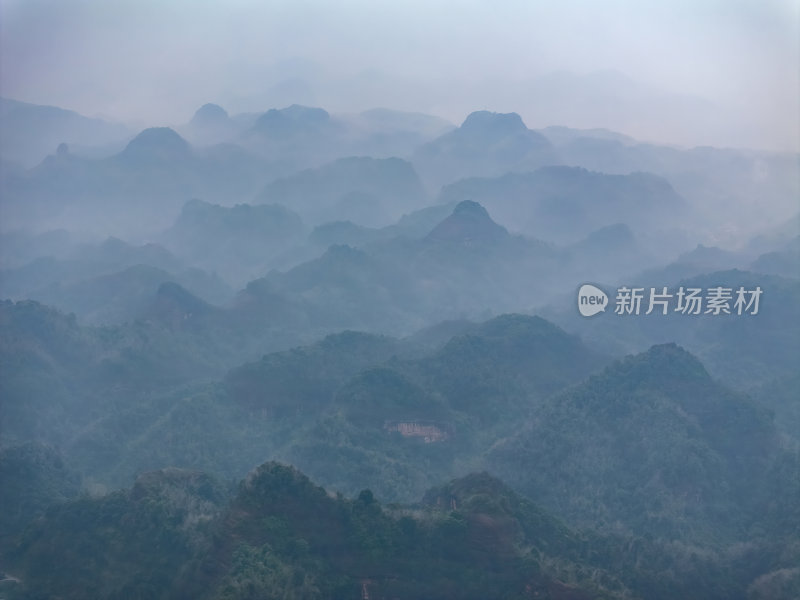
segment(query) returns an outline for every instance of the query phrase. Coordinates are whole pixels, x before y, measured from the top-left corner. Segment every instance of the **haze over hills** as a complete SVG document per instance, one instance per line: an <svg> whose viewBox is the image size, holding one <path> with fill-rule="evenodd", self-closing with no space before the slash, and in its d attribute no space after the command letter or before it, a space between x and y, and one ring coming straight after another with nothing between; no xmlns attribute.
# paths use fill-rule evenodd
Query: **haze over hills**
<svg viewBox="0 0 800 600"><path fill-rule="evenodd" d="M298 171L347 157L404 158L412 160L430 194L437 194L439 187L465 177L504 175L508 171L525 173L543 166L567 164L618 175L642 170L665 177L689 203L700 221L696 231L704 243L743 237L741 232L772 226L796 212L796 205L789 200L797 195L796 160L789 155L731 149L697 148L689 150L643 143L602 129L574 130L554 127L538 132L528 129L516 113L471 112L459 127L447 132L447 125L427 116L385 111L369 112L356 117L334 116L321 109L298 106L247 115L226 115L224 108L217 106L216 117L201 117L180 128L195 143L190 153L163 127L136 138L110 163L86 161L99 155L70 146L68 136L48 148L52 154L59 143L66 142L58 161L49 158L30 179L17 170L7 169L3 181L7 229L35 221L55 227L66 219L58 205L31 206L56 191L73 195L108 185L118 187L118 193L138 203L158 197L176 209L192 197L225 204L252 200L257 191L276 178L291 176ZM146 178L148 185L133 179L130 170L137 161L158 160L162 153L172 167L149 172ZM104 215L100 205L85 198L80 201L92 209L92 219L84 212L84 227ZM399 204L387 209L393 220L419 206ZM351 210L364 211L374 203L365 198L350 199ZM714 226L722 210L728 219ZM766 202L773 211L758 210ZM125 235L118 221L116 234ZM78 219L74 216L68 221L73 228ZM369 217L374 223L380 212ZM35 129L25 132L35 138ZM145 216L155 218L151 209Z"/></svg>
<svg viewBox="0 0 800 600"><path fill-rule="evenodd" d="M31 227L32 222L46 228L58 223L78 231L99 231L140 235L169 222L188 199L199 196L211 199L232 199L249 197L264 179L262 172L265 168L263 161L244 156L234 148L235 164L232 172L229 152L219 150L206 152L193 150L186 141L170 128L151 128L143 131L128 143L122 151L107 158L91 159L72 154L66 145L60 146L56 155L50 155L39 165L26 174L16 173L4 178L3 195L6 229Z"/></svg>
<svg viewBox="0 0 800 600"><path fill-rule="evenodd" d="M279 179L269 184L256 198L261 202L282 202L296 210L311 224L344 218L366 226L388 225L404 213L426 206L426 194L412 165L398 158L376 159L361 156L340 159L316 169L302 171L290 177Z"/></svg>
<svg viewBox="0 0 800 600"><path fill-rule="evenodd" d="M542 312L568 330L580 331L584 339L608 349L615 347L617 354L641 351L653 344L674 341L688 348L701 357L714 375L741 389L749 390L774 379L783 379L796 373L796 359L800 350L797 300L800 287L798 280L733 269L671 280L646 274L623 281L620 285L639 286L648 291L654 286L659 293L666 284L668 293L676 294L681 287L707 290L718 286L732 290L761 288L764 307L755 315L738 315L734 309L730 314L684 314L675 310L674 303L666 316L657 310L648 315L605 314L586 323L564 304L554 306Z"/></svg>
<svg viewBox="0 0 800 600"><path fill-rule="evenodd" d="M312 326L318 335L335 327L383 328L383 323L392 323L388 331L401 335L443 319L479 316L505 310L524 310L559 296L559 286L569 287L599 268L615 277L636 272L645 259L639 243L625 226L606 228L576 245L561 248L511 233L495 222L483 206L472 201L426 209L381 229L331 224L316 228L308 237L301 217L279 205L238 205L228 208L195 200L186 204L175 224L158 237L173 253L151 243L114 258L109 243L77 251L80 258L65 260L44 257L2 272L2 288L10 298L28 297L45 300L85 318L89 312L68 299L67 288L99 291L96 278L114 275L127 289L145 292L138 303L115 307L102 322L120 322L146 316L147 293L152 295L162 281L175 281L209 302L225 305L230 326L247 317L260 332L278 317L289 330ZM123 300L101 295L96 301L116 304ZM324 231L332 245L320 242ZM230 287L241 290L234 300ZM139 278L148 272L150 284ZM216 246L206 244L213 237Z"/></svg>
<svg viewBox="0 0 800 600"><path fill-rule="evenodd" d="M66 473L64 487L39 492L40 506L57 503L3 555L6 566L23 580L22 593L62 586L78 595L89 586L146 586L152 591L175 585L212 588L220 577L244 577L243 552L265 551L246 560L261 573L263 589L276 589L268 560L280 559L308 572L307 552L330 558L329 545L352 539L362 559L316 574L318 583L341 571L376 586L425 585L427 569L397 578L405 555L390 531L442 526L448 548L458 541L464 555L437 551L431 569L449 560L483 562L493 555L510 570L547 574L575 586L591 585L595 596L623 594L619 584L652 598L739 597L760 575L791 565L791 556L778 555L791 507L767 498L791 498L793 480L781 477L791 456L782 452L769 416L745 397L715 383L696 359L676 346L656 346L644 354L618 362L575 387L563 386L602 362L577 341L541 319L508 316L493 320L454 338L434 354L411 359L418 350L397 341L358 334L335 335L312 347L274 355L231 373L222 388L212 387L130 407L123 415L110 414L82 432L69 451L70 459L84 465L119 445L124 462L134 460L138 470L165 459L177 465L197 464L201 452L208 467L276 452L315 469L338 489L349 488L359 499L337 509L331 522L324 514L343 498L332 499L292 469L267 463L249 475L237 492L227 492L204 475L171 469L139 476L132 490L58 504L57 493L75 496ZM381 509L363 481L391 483L405 490L422 460L425 480L484 465L482 444L489 444L488 466L507 475L521 491L535 489L534 496L574 526L587 521L601 533L573 533L538 507L488 476L469 476L426 493L423 510ZM371 541L358 524L351 535L338 530L345 507L371 506L372 519L404 519ZM86 552L101 552L116 566L98 579L94 569L40 569L52 552L85 564ZM139 582L129 579L145 559L139 556L144 531L161 539L149 577ZM743 553L732 551L731 542L748 535L753 518L763 530ZM78 514L95 514L111 528L76 528ZM519 548L533 545L539 567L511 560ZM230 452L208 454L215 436L242 444ZM208 566L176 583L183 561L198 560ZM44 449L18 458L38 471L48 452ZM427 430L391 429L410 415ZM409 559L419 560L430 542L411 543ZM58 550L69 540L82 539L80 555ZM701 563L688 560L687 542L704 553ZM590 564L593 575L567 566L570 560ZM493 445L497 428L518 432ZM645 459L631 474L630 451ZM461 575L451 585L478 589ZM568 485L589 485L589 492L569 492ZM248 515L257 515L267 529L262 533ZM595 494L605 495L605 502L586 501ZM307 434L303 422L318 421ZM534 452L535 458L520 458L520 452ZM215 521L221 525L210 529L200 524ZM421 436L441 435L425 444ZM213 530L217 543L204 541ZM275 521L263 522L263 509ZM559 561L545 557L566 552ZM697 460L683 461L683 452Z"/></svg>
<svg viewBox="0 0 800 600"><path fill-rule="evenodd" d="M469 114L459 128L444 134L435 140L420 147L414 155L414 163L420 170L428 185L435 189L444 184L470 176L492 176L510 171L531 170L537 167L558 163L559 159L547 139L540 134L528 129L517 113L499 114L482 110Z"/></svg>
<svg viewBox="0 0 800 600"><path fill-rule="evenodd" d="M53 122L14 118L29 143L4 147L0 194L0 490L11 511L0 522L0 590L8 598L85 597L239 598L274 595L315 598L369 595L461 597L788 599L798 590L798 425L796 369L800 356L796 155L734 149L666 147L602 128L528 127L518 112L473 111L457 125L426 114L379 109L339 114L308 102L243 114L206 103L183 125L144 128L113 141L114 128L61 111ZM614 314L617 287L761 289L759 314ZM586 319L577 312L575 291L590 282L608 294L604 313ZM543 107L580 83L564 76L535 101ZM10 165L46 147L48 156L36 164Z"/></svg>
<svg viewBox="0 0 800 600"><path fill-rule="evenodd" d="M399 3L39 2L4 0L0 10L0 599L175 600L501 598L511 600L795 600L800 598L800 101L800 6L792 2L407 2Z"/></svg>
<svg viewBox="0 0 800 600"><path fill-rule="evenodd" d="M575 242L597 228L622 222L649 234L659 236L659 240L677 236L676 227L687 210L686 201L675 192L666 180L651 175L636 173L624 176L612 176L570 167L545 167L535 171L518 174L509 173L497 178L475 178L465 179L443 188L439 198L442 202L469 198L485 204L502 223L514 223L518 232L526 233L555 243ZM678 245L683 241L678 238L671 243Z"/></svg>
<svg viewBox="0 0 800 600"><path fill-rule="evenodd" d="M91 119L77 113L52 106L42 106L18 101L6 98L0 98L0 160L16 163L26 168L31 168L40 162L46 156L54 151L59 144L65 143L83 147L113 147L130 137L131 133L127 127L99 119Z"/></svg>
<svg viewBox="0 0 800 600"><path fill-rule="evenodd" d="M676 345L661 345L614 365L580 385L556 397L538 412L535 424L515 438L493 449L498 466L508 461L529 462L522 454L529 452L554 470L555 477L551 480L543 467L527 473L521 487L551 506L559 505L558 513L588 516L587 523L618 523L639 533L686 539L693 535L721 535L732 522L746 529L753 514L733 516L726 504L735 497L743 510L765 500L756 496L768 488L762 480L779 442L768 415L742 395L736 395L716 384L697 360ZM608 497L592 498L593 490L600 490L599 481L615 478L624 465L637 465ZM641 507L650 518L644 522L626 522L619 510L627 513L630 506L655 501L654 505ZM681 513L676 522L686 522L691 531L663 531L658 528L674 521L664 515L674 511ZM558 430L550 420L569 420L572 424L569 437L550 438L551 433ZM627 452L658 458L659 464L625 458ZM562 472L576 473L572 483L561 479ZM673 461L680 466L681 476L675 479ZM580 492L568 489L570 485L587 486ZM695 471L691 477L683 470L690 466ZM629 495L641 494L643 499L634 501ZM649 485L661 488L657 493L648 489ZM697 531L701 523L709 530ZM657 431L647 430L654 423Z"/></svg>

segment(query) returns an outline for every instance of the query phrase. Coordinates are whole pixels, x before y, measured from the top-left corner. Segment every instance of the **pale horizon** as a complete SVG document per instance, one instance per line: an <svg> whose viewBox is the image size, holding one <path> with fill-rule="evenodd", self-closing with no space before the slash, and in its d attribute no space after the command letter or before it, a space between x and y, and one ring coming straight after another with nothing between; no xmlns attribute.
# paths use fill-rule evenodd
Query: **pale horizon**
<svg viewBox="0 0 800 600"><path fill-rule="evenodd" d="M432 114L458 124L472 111L518 112L531 129L557 125L581 128L608 128L642 140L687 146L710 145L800 152L798 1L734 2L568 2L555 6L512 1L492 5L480 1L389 4L357 2L205 2L62 2L3 0L2 7L0 94L6 98L70 109L82 114L140 126L175 125L187 122L204 103L218 103L230 113L258 112L295 103L324 108L332 113L350 113L376 107Z"/></svg>

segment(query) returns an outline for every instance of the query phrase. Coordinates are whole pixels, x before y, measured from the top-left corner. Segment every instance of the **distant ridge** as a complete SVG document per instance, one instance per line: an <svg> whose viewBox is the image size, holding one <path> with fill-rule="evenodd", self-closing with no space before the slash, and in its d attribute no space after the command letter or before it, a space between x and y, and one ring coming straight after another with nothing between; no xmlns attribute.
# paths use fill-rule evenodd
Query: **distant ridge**
<svg viewBox="0 0 800 600"><path fill-rule="evenodd" d="M464 200L456 205L452 214L433 229L425 239L429 241L442 241L467 243L474 242L493 242L508 236L507 230L493 221L484 207L479 203L469 200Z"/></svg>
<svg viewBox="0 0 800 600"><path fill-rule="evenodd" d="M208 125L215 125L227 122L229 119L229 114L223 108L218 105L210 103L205 104L196 111L190 122L193 125L205 126Z"/></svg>
<svg viewBox="0 0 800 600"><path fill-rule="evenodd" d="M330 121L330 114L322 108L313 108L295 104L286 108L280 109L270 109L258 118L253 127L253 131L279 137L288 137L299 134L311 133L327 125Z"/></svg>
<svg viewBox="0 0 800 600"><path fill-rule="evenodd" d="M175 160L185 160L192 156L191 146L179 134L169 127L155 127L144 130L134 138L118 156L124 160L142 161Z"/></svg>

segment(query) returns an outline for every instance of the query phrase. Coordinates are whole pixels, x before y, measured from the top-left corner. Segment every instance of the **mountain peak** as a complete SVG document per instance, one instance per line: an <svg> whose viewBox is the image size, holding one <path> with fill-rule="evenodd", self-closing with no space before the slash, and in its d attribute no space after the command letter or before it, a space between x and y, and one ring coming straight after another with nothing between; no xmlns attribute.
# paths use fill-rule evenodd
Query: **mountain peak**
<svg viewBox="0 0 800 600"><path fill-rule="evenodd" d="M270 109L259 117L253 127L256 131L273 135L284 136L311 132L327 125L331 119L329 113L323 109L310 107L295 104L282 109Z"/></svg>
<svg viewBox="0 0 800 600"><path fill-rule="evenodd" d="M212 125L226 122L229 118L228 112L218 105L211 103L205 104L196 111L190 122L194 125Z"/></svg>
<svg viewBox="0 0 800 600"><path fill-rule="evenodd" d="M160 286L152 303L147 312L147 316L160 322L174 326L181 326L213 312L215 308L194 295L179 284L171 281L165 281Z"/></svg>
<svg viewBox="0 0 800 600"><path fill-rule="evenodd" d="M475 333L486 337L497 338L519 336L519 335L543 337L551 340L555 337L568 338L568 334L557 325L539 316L509 313L494 317L482 323L476 328Z"/></svg>
<svg viewBox="0 0 800 600"><path fill-rule="evenodd" d="M491 219L485 208L480 203L470 200L465 200L458 203L454 208L453 215L469 215L475 218L482 218Z"/></svg>
<svg viewBox="0 0 800 600"><path fill-rule="evenodd" d="M641 356L655 367L666 369L670 368L674 371L679 370L686 378L695 378L705 380L710 380L710 376L699 359L682 347L673 342L668 343L658 344L653 346Z"/></svg>
<svg viewBox="0 0 800 600"><path fill-rule="evenodd" d="M490 133L505 135L521 132L529 131L518 113L498 113L485 111L476 111L467 116L460 128L463 131L483 134Z"/></svg>
<svg viewBox="0 0 800 600"><path fill-rule="evenodd" d="M602 227L588 234L588 236L576 244L576 249L581 252L603 253L615 250L626 251L635 246L636 240L634 235L629 226L623 223L617 223Z"/></svg>
<svg viewBox="0 0 800 600"><path fill-rule="evenodd" d="M632 386L641 389L656 389L662 392L679 395L689 389L704 389L714 382L702 363L694 355L672 342L652 346L646 351L636 355L627 357L607 368L605 374L618 385L627 388Z"/></svg>
<svg viewBox="0 0 800 600"><path fill-rule="evenodd" d="M191 149L187 141L171 128L167 127L156 127L145 129L130 141L120 156L129 159L139 160L143 159L150 160L160 160L164 159L171 160L188 158L191 154Z"/></svg>
<svg viewBox="0 0 800 600"><path fill-rule="evenodd" d="M434 241L460 242L468 244L474 242L493 242L509 236L507 230L493 221L484 207L479 203L469 200L464 200L456 205L452 214L434 228L428 235L426 239Z"/></svg>

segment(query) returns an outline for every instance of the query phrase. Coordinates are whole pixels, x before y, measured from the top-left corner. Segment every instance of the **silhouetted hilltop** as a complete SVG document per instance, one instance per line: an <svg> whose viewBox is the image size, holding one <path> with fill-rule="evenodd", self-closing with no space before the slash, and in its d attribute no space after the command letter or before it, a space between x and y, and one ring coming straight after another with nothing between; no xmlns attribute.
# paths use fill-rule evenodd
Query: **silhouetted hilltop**
<svg viewBox="0 0 800 600"><path fill-rule="evenodd" d="M415 170L409 162L397 158L377 159L366 157L349 157L340 159L317 168L304 170L294 175L276 180L268 185L258 197L259 202L274 202L283 204L300 213L307 221L319 223L325 221L346 219L361 225L385 225L402 214L422 205L426 196Z"/></svg>
<svg viewBox="0 0 800 600"><path fill-rule="evenodd" d="M762 254L751 265L752 270L763 273L774 274L797 279L800 279L800 236L796 237L787 243L779 250Z"/></svg>
<svg viewBox="0 0 800 600"><path fill-rule="evenodd" d="M122 142L130 133L125 126L99 119L86 117L75 112L52 106L37 105L0 97L0 155L3 159L17 162L29 168L39 163L62 143L86 146L101 146Z"/></svg>
<svg viewBox="0 0 800 600"><path fill-rule="evenodd" d="M535 460L539 468L517 474L511 483L574 523L610 524L618 521L640 534L688 539L708 536L733 539L746 534L748 523L758 516L751 510L765 501L766 469L778 452L778 439L770 416L746 397L713 381L701 363L693 356L675 344L658 345L639 355L627 357L545 403L525 430L494 449L490 462L501 476L511 475L510 465Z"/></svg>
<svg viewBox="0 0 800 600"><path fill-rule="evenodd" d="M151 164L162 162L168 163L186 161L192 157L192 152L188 143L179 134L169 127L159 127L146 129L136 136L116 158L128 163Z"/></svg>
<svg viewBox="0 0 800 600"><path fill-rule="evenodd" d="M459 134L454 133L454 137L487 141L529 131L520 117L517 113L495 113L487 111L477 111L468 115L458 130Z"/></svg>
<svg viewBox="0 0 800 600"><path fill-rule="evenodd" d="M237 140L248 127L230 116L225 109L216 104L208 103L200 107L194 114L188 123L179 128L179 132L187 137L193 145L201 146L212 146L216 144L223 144L228 145ZM231 155L227 158L232 159L236 156L247 161L253 158L244 155L243 149L239 147L237 155Z"/></svg>
<svg viewBox="0 0 800 600"><path fill-rule="evenodd" d="M470 328L467 333L456 335L426 361L419 363L426 377L434 377L433 388L441 391L455 407L483 416L491 415L491 420L505 421L527 402L529 407L533 406L532 392L541 397L581 379L603 364L605 359L585 346L581 340L548 321L536 316L510 314L496 317ZM506 402L512 403L511 411Z"/></svg>
<svg viewBox="0 0 800 600"><path fill-rule="evenodd" d="M470 199L485 206L498 222L538 238L561 243L576 241L603 226L624 223L636 231L658 233L660 240L686 213L686 202L665 179L646 173L632 173L628 175L607 175L575 167L551 166L524 173L508 173L502 176L464 179L443 188L439 197L440 202L450 202Z"/></svg>
<svg viewBox="0 0 800 600"><path fill-rule="evenodd" d="M147 318L155 318L163 322L176 324L187 321L193 321L214 313L217 309L195 296L179 284L171 281L167 281L161 284L158 289L154 300L146 313Z"/></svg>
<svg viewBox="0 0 800 600"><path fill-rule="evenodd" d="M603 227L590 233L583 241L578 244L581 250L590 252L614 250L623 247L628 247L636 240L629 226L623 223L618 223Z"/></svg>
<svg viewBox="0 0 800 600"><path fill-rule="evenodd" d="M242 203L228 208L196 199L186 202L173 226L163 235L165 242L178 250L195 258L205 255L236 249L233 254L226 257L230 261L243 260L249 263L258 258L253 253L259 253L262 260L296 240L304 233L303 222L297 214L281 205L271 204L251 205ZM214 246L209 246L208 240L215 240Z"/></svg>
<svg viewBox="0 0 800 600"><path fill-rule="evenodd" d="M330 114L322 108L313 108L295 104L286 108L280 109L270 109L258 118L253 127L253 131L266 136L280 138L290 138L294 136L320 133L330 122Z"/></svg>
<svg viewBox="0 0 800 600"><path fill-rule="evenodd" d="M229 115L221 106L211 103L207 103L197 110L190 121L190 125L201 127L216 126L229 122Z"/></svg>
<svg viewBox="0 0 800 600"><path fill-rule="evenodd" d="M603 227L590 233L583 239L565 248L569 260L568 264L574 275L576 281L617 281L639 273L644 266L652 264L654 260L652 253L639 240L627 224L619 223Z"/></svg>
<svg viewBox="0 0 800 600"><path fill-rule="evenodd" d="M80 316L83 322L96 325L102 324L123 323L136 317L150 302L162 283L183 278L149 265L137 264L118 271L64 284L56 282L33 292L29 295L36 300Z"/></svg>
<svg viewBox="0 0 800 600"><path fill-rule="evenodd" d="M527 128L517 113L506 114L479 111L470 114L459 127L420 147L414 155L413 161L425 181L433 188L470 176L494 176L515 170L528 170L550 164L556 164L558 160L551 144L544 136Z"/></svg>
<svg viewBox="0 0 800 600"><path fill-rule="evenodd" d="M98 244L65 244L57 251L45 252L39 257L15 268L3 270L0 279L0 295L10 298L31 297L31 294L53 284L68 285L79 281L113 273L138 264L144 264L173 272L181 271L185 268L179 260L163 247L152 243L133 245L114 237L110 237ZM10 239L8 244L13 246L14 240Z"/></svg>
<svg viewBox="0 0 800 600"><path fill-rule="evenodd" d="M400 350L398 341L389 337L350 331L340 333L327 336L322 340L310 346L265 355L261 360L243 365L229 372L224 383L233 400L250 409L265 410L274 415L303 414L328 407L333 397L333 392L348 379L367 367L382 363Z"/></svg>
<svg viewBox="0 0 800 600"><path fill-rule="evenodd" d="M426 236L425 240L437 242L455 242L468 244L473 243L490 243L509 236L507 230L493 221L484 207L476 202L465 200L456 205L452 214L439 224Z"/></svg>

